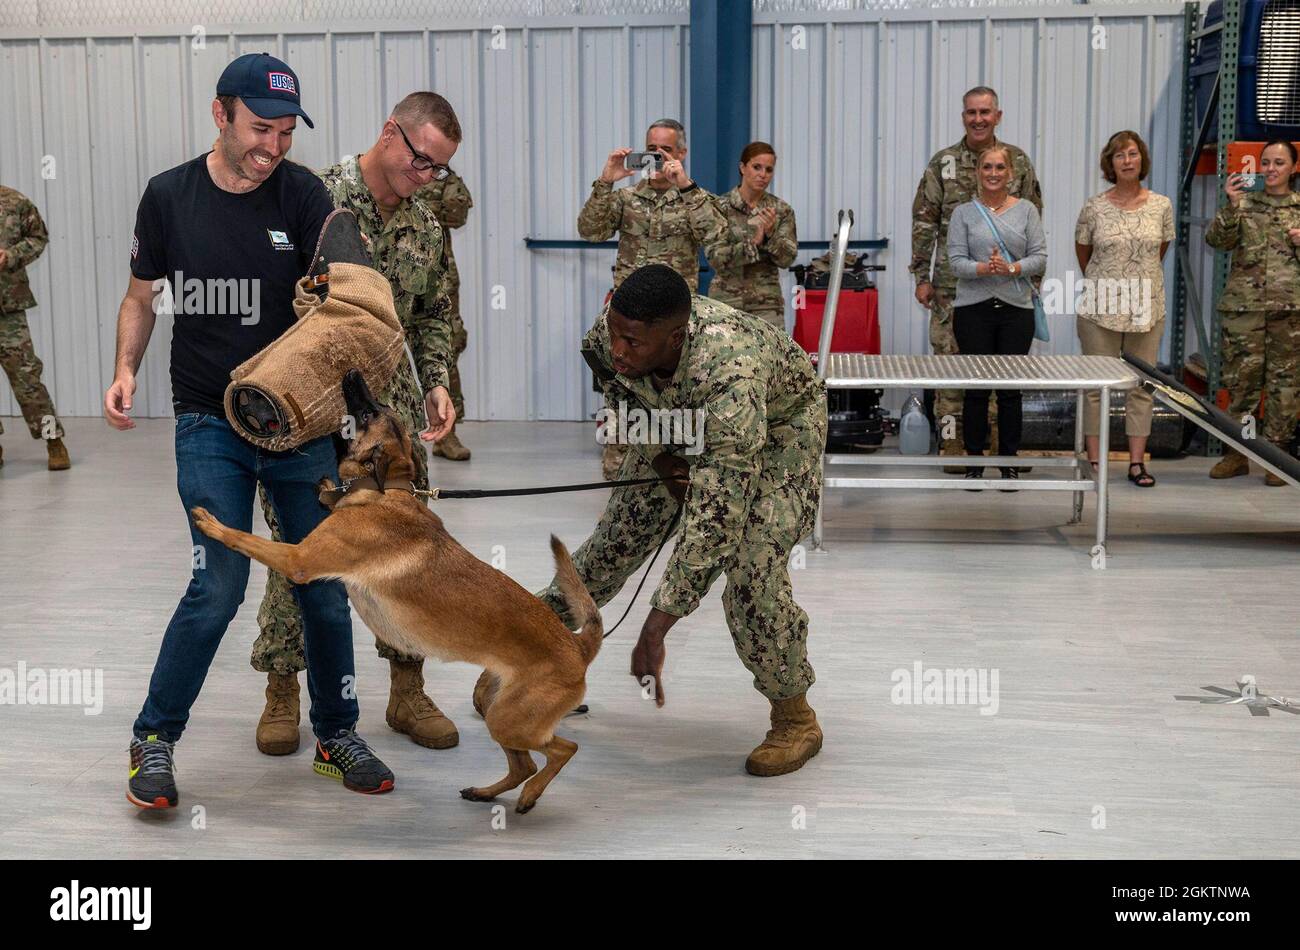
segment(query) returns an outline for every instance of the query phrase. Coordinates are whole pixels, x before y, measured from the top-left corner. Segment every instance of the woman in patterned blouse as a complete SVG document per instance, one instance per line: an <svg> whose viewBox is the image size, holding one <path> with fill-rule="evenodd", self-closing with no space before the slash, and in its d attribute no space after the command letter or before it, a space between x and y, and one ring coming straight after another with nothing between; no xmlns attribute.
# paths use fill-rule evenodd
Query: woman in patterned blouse
<svg viewBox="0 0 1300 950"><path fill-rule="evenodd" d="M1141 185L1151 169L1148 148L1138 133L1127 129L1111 136L1099 159L1102 173L1112 187L1086 201L1076 224L1076 256L1084 273L1083 290L1076 307L1078 333L1084 354L1119 357L1124 351L1153 364L1157 361L1165 321L1165 299L1162 260L1175 234L1171 201ZM1143 462L1151 425L1153 397L1140 387L1127 393L1125 426L1130 456L1128 479L1140 488L1156 485ZM1099 448L1099 394L1094 391L1086 394L1084 426L1088 456L1096 470Z"/></svg>

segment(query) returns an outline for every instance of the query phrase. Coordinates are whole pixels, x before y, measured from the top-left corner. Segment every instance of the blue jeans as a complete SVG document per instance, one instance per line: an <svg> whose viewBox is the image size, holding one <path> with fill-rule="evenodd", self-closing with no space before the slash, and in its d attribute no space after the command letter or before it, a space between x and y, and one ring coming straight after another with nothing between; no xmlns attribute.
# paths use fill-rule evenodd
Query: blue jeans
<svg viewBox="0 0 1300 950"><path fill-rule="evenodd" d="M178 490L197 555L192 578L165 632L146 701L134 725L135 735L157 734L169 741L179 740L222 637L244 598L250 569L250 559L199 533L190 519L189 509L201 505L228 527L250 532L257 482L264 484L287 543L298 543L328 515L318 499L317 481L325 477L337 479L337 463L331 439L325 436L288 452L270 452L242 440L224 418L205 413L186 413L176 419L175 449ZM311 725L317 737L332 737L341 729L352 729L358 720L350 611L343 585L335 580L292 586L303 617Z"/></svg>

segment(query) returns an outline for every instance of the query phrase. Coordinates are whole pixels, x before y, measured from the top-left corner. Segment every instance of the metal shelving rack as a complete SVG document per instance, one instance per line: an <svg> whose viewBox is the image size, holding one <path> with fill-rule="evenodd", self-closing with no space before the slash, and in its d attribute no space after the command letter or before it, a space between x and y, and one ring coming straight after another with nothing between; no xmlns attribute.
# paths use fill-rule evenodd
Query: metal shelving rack
<svg viewBox="0 0 1300 950"><path fill-rule="evenodd" d="M1176 379L1181 377L1186 356L1186 321L1190 313L1207 371L1207 394L1213 401L1221 380L1221 321L1216 305L1226 283L1230 266L1230 254L1215 251L1208 331L1202 321L1200 296L1194 284L1190 259L1191 201L1196 167L1208 137L1211 116L1217 113L1218 131L1216 146L1217 197L1227 177L1228 145L1236 138L1237 128L1239 58L1243 0L1223 0L1221 22L1202 30L1200 5L1190 2L1184 5L1184 39L1182 119L1180 131L1180 183L1176 212L1176 251L1174 265L1173 321L1171 328L1171 362ZM1219 68L1206 110L1198 125L1192 65L1200 40L1216 33L1220 34ZM1210 438L1207 443L1207 454L1219 454L1219 441Z"/></svg>

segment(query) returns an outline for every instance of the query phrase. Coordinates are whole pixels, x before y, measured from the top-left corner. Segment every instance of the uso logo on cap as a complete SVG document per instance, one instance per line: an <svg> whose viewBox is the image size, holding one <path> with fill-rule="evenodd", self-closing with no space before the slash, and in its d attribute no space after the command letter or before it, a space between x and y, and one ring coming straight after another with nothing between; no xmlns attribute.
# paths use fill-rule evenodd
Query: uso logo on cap
<svg viewBox="0 0 1300 950"><path fill-rule="evenodd" d="M283 72L273 72L268 73L269 88L274 91L281 92L286 92L295 95L299 94L294 79L290 74Z"/></svg>

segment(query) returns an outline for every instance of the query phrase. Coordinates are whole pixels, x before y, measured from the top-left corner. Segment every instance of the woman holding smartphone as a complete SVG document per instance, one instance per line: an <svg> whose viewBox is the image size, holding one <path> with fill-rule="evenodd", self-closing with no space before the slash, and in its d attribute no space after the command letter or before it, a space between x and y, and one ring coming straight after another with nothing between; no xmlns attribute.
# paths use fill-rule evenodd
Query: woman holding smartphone
<svg viewBox="0 0 1300 950"><path fill-rule="evenodd" d="M1218 306L1222 325L1221 378L1230 398L1229 413L1241 419L1257 414L1262 391L1264 399L1263 437L1288 452L1300 410L1300 216L1300 196L1291 188L1297 165L1297 148L1290 141L1276 140L1265 144L1260 163L1263 191L1247 191L1243 175L1230 175L1225 184L1226 203L1220 208L1206 234L1207 243L1219 250L1233 252L1232 268ZM1227 478L1249 474L1248 459L1228 446L1224 456L1209 472L1211 478ZM1269 472L1264 481L1272 487L1285 483Z"/></svg>
<svg viewBox="0 0 1300 950"><path fill-rule="evenodd" d="M976 169L978 187L975 200L957 206L951 215L948 238L949 260L957 281L952 328L961 354L1028 354L1034 336L1035 324L1030 277L1044 274L1047 258L1042 222L1034 205L1009 194L1008 187L1012 172L1011 160L1004 146L993 144L979 153ZM1022 427L1022 397L1020 389L997 390L998 455L1011 456L1018 454ZM965 451L970 456L983 456L989 432L987 389L970 389L965 392L963 410ZM1017 467L1000 467L1003 480L1018 479ZM967 479L982 479L984 466L967 467Z"/></svg>
<svg viewBox="0 0 1300 950"><path fill-rule="evenodd" d="M730 226L735 243L750 242L758 249L757 262L720 266L709 290L709 296L784 329L785 325L785 304L778 271L793 264L798 249L795 216L790 205L767 191L775 172L776 156L773 147L767 143L756 141L747 145L741 153L739 167L741 182L736 188L714 199Z"/></svg>

